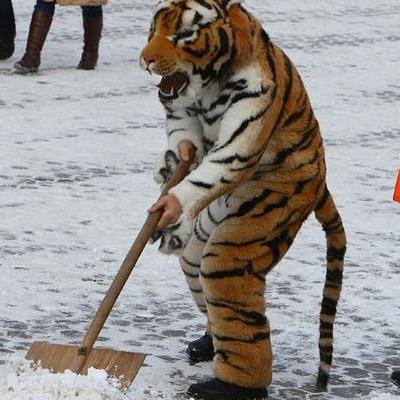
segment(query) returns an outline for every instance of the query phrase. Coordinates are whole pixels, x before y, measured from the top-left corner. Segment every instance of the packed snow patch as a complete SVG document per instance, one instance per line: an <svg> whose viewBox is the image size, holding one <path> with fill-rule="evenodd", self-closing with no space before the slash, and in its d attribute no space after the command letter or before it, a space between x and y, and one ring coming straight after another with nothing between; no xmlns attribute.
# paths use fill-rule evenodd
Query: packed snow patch
<svg viewBox="0 0 400 400"><path fill-rule="evenodd" d="M372 392L368 398L368 400L394 400L399 399L399 395L396 395L388 393L384 393Z"/></svg>
<svg viewBox="0 0 400 400"><path fill-rule="evenodd" d="M19 361L15 360L5 364L0 367L0 398L3 400L14 400L18 399L31 400L61 400L66 399L89 400L101 400L110 399L117 400L128 399L117 389L117 382L109 379L105 371L90 368L87 376L78 375L70 371L64 373L54 374L47 370L41 369L33 370L27 361Z"/></svg>

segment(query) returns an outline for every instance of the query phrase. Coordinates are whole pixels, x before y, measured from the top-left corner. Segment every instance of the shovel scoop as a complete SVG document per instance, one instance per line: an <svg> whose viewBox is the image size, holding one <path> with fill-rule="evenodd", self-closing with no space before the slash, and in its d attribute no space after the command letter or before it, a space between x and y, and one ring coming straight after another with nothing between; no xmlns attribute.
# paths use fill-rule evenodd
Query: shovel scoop
<svg viewBox="0 0 400 400"><path fill-rule="evenodd" d="M79 374L86 375L89 368L105 370L108 376L116 378L120 383L119 387L122 391L127 389L137 374L145 358L145 354L101 348L94 348L94 344L119 295L137 262L140 255L157 226L162 214L162 210L149 215L128 253L97 311L81 344L77 346L71 345L56 344L45 342L34 342L26 354L26 359L31 360L34 366L38 366L56 373L63 373L66 369ZM188 161L181 160L162 192L160 197L166 194L168 190L180 182L187 174L195 156L193 148Z"/></svg>

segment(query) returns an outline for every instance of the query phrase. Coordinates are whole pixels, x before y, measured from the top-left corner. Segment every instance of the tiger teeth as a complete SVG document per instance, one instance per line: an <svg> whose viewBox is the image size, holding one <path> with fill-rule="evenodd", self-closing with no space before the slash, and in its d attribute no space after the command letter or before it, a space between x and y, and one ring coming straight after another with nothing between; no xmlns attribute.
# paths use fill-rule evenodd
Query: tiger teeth
<svg viewBox="0 0 400 400"><path fill-rule="evenodd" d="M183 84L178 90L178 93L182 93L186 88L187 87L187 83Z"/></svg>

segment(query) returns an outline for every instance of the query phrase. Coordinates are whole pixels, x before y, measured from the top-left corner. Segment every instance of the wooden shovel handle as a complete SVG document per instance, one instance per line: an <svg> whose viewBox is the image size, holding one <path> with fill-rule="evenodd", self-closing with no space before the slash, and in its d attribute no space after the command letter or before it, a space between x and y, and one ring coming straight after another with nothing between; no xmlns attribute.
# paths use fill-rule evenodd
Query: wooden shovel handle
<svg viewBox="0 0 400 400"><path fill-rule="evenodd" d="M79 349L79 354L87 357L91 350L120 293L135 266L137 261L143 250L158 224L162 214L161 210L157 212L149 214L143 226L129 251L109 289L101 303L99 308L85 336ZM169 190L180 182L187 174L191 165L195 158L195 150L192 146L190 153L190 159L186 161L181 160L174 172L162 191L160 198L166 194Z"/></svg>

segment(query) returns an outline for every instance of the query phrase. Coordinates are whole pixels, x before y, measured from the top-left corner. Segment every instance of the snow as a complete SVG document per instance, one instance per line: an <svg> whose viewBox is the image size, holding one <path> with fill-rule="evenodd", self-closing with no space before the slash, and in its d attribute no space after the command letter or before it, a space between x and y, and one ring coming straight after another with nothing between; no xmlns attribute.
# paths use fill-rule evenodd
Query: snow
<svg viewBox="0 0 400 400"><path fill-rule="evenodd" d="M145 211L158 195L158 188L152 180L152 166L159 151L165 146L164 117L156 96L156 79L139 70L138 55L145 42L152 6L151 2L121 0L105 6L105 27L98 70L90 72L75 70L81 50L80 9L59 7L42 56L42 72L26 77L7 74L11 66L23 54L31 10L26 1L14 0L18 35L14 57L0 64L0 269L0 400L99 399L171 400L182 397L189 384L212 375L211 364L189 365L185 358L186 343L197 338L204 332L204 318L196 311L175 258L160 255L154 245L146 248L99 338L100 345L114 349L147 353L146 361L127 394L122 395L102 371L91 370L88 377L31 370L23 359L31 343L37 340L77 344L145 218ZM317 393L313 387L318 363L317 343L319 306L324 278L325 243L321 230L313 218L306 223L289 254L269 277L267 294L274 352L274 380L270 390L270 399L312 399L335 400L345 398L385 400L398 398L399 390L389 382L390 371L400 367L400 259L398 250L400 205L391 200L400 150L398 117L400 100L398 74L400 5L397 0L378 2L371 0L333 0L327 4L310 0L296 1L247 0L248 7L262 20L272 39L283 47L302 73L323 132L327 153L329 187L342 213L349 241L343 294L338 313L332 379L328 394Z"/></svg>

